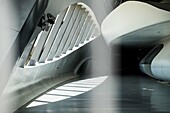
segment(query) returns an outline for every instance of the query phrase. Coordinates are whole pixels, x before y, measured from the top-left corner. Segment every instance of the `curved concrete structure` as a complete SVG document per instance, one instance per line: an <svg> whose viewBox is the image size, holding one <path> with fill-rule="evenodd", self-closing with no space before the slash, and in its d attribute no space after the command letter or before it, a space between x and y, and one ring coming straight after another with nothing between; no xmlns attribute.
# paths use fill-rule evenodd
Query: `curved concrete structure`
<svg viewBox="0 0 170 113"><path fill-rule="evenodd" d="M85 53L87 49L79 49L90 42L96 38L98 38L100 34L100 29L97 21L92 11L87 10L86 5L82 3L74 3L76 4L71 4L68 8L64 10L58 15L54 25L50 25L49 31L41 30L37 27L34 32L29 42L25 48L22 55L18 60L13 71L6 87L4 91L4 95L11 94L16 95L9 99L9 103L20 101L13 109L20 107L25 104L33 98L55 85L76 77L77 76L74 71L78 65L82 60L86 58L86 56L79 56L84 53ZM72 29L73 31L73 23L79 19L79 22L73 33L73 34L79 33L88 16L91 16L91 22L96 25L97 32L92 35L92 34L85 36L85 39L81 45L79 41L77 48L75 45L76 41L80 38L79 35L73 37L69 35ZM68 40L72 41L75 37L74 43L70 51L69 49L70 43L66 50L66 52L64 55L62 52ZM78 12L80 13L76 17L73 15ZM90 32L88 28L86 33ZM73 21L73 18L76 18L75 21ZM57 53L60 56L56 56ZM44 85L42 85L43 83L44 81Z"/></svg>
<svg viewBox="0 0 170 113"><path fill-rule="evenodd" d="M154 76L151 69L151 64L153 60L159 53L164 47L164 45L163 44L159 44L153 48L141 61L139 65L140 68L142 72L143 72L153 77L158 78Z"/></svg>
<svg viewBox="0 0 170 113"><path fill-rule="evenodd" d="M19 47L20 53L17 58L17 61L9 78L8 83L4 90L3 94L1 98L5 95L8 99L2 102L9 104L14 103L16 104L10 108L14 111L24 105L31 100L55 85L59 85L68 80L73 79L78 76L77 73L79 69L90 70L85 67L90 68L91 61L91 54L89 48L97 45L91 45L100 41L104 44L100 30L101 25L103 35L108 46L112 48L114 44L120 44L128 46L149 46L157 45L139 64L142 71L151 76L158 79L170 81L169 71L170 65L169 58L170 52L168 51L170 44L169 38L170 32L170 14L169 9L165 10L160 7L154 6L147 3L132 1L126 2L117 7L121 1L121 0L80 0L44 0L43 4L38 4L42 0L32 0L32 7L27 9L27 14L22 21L22 25L18 29L13 26L11 27L18 31L18 33L14 33L16 38L11 41L9 51L12 51L13 45L17 44L18 39L19 41ZM49 13L53 16L52 20L43 20ZM43 6L44 10L39 10L33 11L39 6ZM105 64L98 68L104 68ZM3 58L7 56L5 52ZM102 51L105 49L96 49ZM102 45L99 43L97 47ZM55 96L47 96L51 98ZM14 96L8 96L12 94Z"/></svg>
<svg viewBox="0 0 170 113"><path fill-rule="evenodd" d="M62 59L62 58L67 56L81 47L93 40L100 35L100 28L95 16L92 10L86 5L82 3L76 3L71 5L62 11L57 15L55 16L56 18L54 24L50 24L49 27L48 31L44 30L45 31L39 31L38 28L35 30L33 35L32 36L33 40L28 43L26 48L31 48L29 49L25 49L24 52L21 57L18 65L21 67L26 68L33 68L37 66L44 65Z"/></svg>
<svg viewBox="0 0 170 113"><path fill-rule="evenodd" d="M164 46L158 54L156 55L151 63L151 70L153 74L154 77L162 80L169 81L170 81L170 75L169 77L170 69L170 60L169 56L170 54L169 49L170 45L170 41L169 39L170 37L166 37L169 38L161 43L164 45Z"/></svg>
<svg viewBox="0 0 170 113"><path fill-rule="evenodd" d="M170 69L170 62L169 53L168 49L170 41L168 40L167 40L162 43L161 40L164 39L168 39L170 34L170 13L167 8L161 9L160 8L162 7L155 7L161 5L161 3L158 5L153 6L147 3L135 1L129 1L124 3L119 6L108 15L103 22L101 27L103 36L104 36L106 42L111 49L114 44L121 44L127 46L134 46L139 47L152 46L159 45L155 47L143 58L143 59L140 63L140 69L145 73L151 76L152 77L163 80L170 81L170 75L169 77Z"/></svg>
<svg viewBox="0 0 170 113"><path fill-rule="evenodd" d="M110 59L110 54L101 34L100 27L102 28L102 33L109 47L113 48L115 43L125 46L129 46L132 51L130 55L123 58L123 61L128 60L132 63L141 60L147 50L143 52L143 50L138 48L140 46L141 48L145 46L155 46L143 59L139 64L141 71L157 79L170 81L170 57L169 59L170 54L169 50L170 46L170 12L169 4L165 3L163 4L147 3L135 1L129 1L120 5L121 2L127 0L0 0L0 14L4 14L7 9L7 12L4 18L0 18L0 38L2 38L0 54L0 69L4 71L4 73L0 74L0 81L1 85L0 90L0 108L2 113L7 113L11 113L18 109L16 112L22 112L22 110L25 106L32 107L36 105L48 104L44 111L45 112L53 112L48 105L54 104L55 110L57 106L53 103L61 100L70 98L89 91L104 81L108 77L103 77L84 80L66 84L66 83L76 79L80 75L80 79L84 79L89 74L93 74L89 76L112 75L116 68L111 64L115 62ZM102 87L102 92L96 92L95 98L88 99L84 94L83 97L83 101L78 96L79 108L71 99L70 103L74 106L65 106L60 109L64 110L68 107L70 113L70 107L75 112L86 112L90 109L92 113L96 112L111 112L116 109L125 111L135 108L135 113L141 106L145 113L149 102L149 109L153 109L153 105L155 104L155 108L169 110L168 106L169 104L168 100L165 96L169 95L167 88L163 92L162 87L156 88L152 88L151 86L156 87L160 85L155 84L155 86L151 85L151 81L146 77L140 86L140 78L134 78L133 82L125 77L125 80L119 80L124 84L121 84L122 90L116 89L119 83L117 77L109 77ZM123 103L121 107L114 105L117 100L115 97L119 92L120 90L124 96L118 97L119 102ZM13 55L13 51L17 57L13 59L14 65L10 66ZM166 94L157 98L159 92ZM167 99L165 108L162 103L166 98ZM10 110L5 112L1 109L6 107ZM128 62L128 66L134 71L134 69ZM18 51L14 52L15 46ZM111 80L114 84L109 84ZM80 111L79 111L73 107L77 107ZM40 106L40 112L43 111ZM12 69L7 68L9 65ZM116 52L116 56L120 57ZM102 104L98 104L100 100ZM130 106L126 105L130 102ZM8 12L13 12L9 15ZM34 103L30 104L31 100ZM137 46L135 49L132 47ZM136 57L131 58L133 55ZM95 96L90 94L91 97ZM163 0L164 2L169 0ZM5 3L9 2L13 4ZM9 45L4 44L9 43ZM1 96L2 89L3 91Z"/></svg>
<svg viewBox="0 0 170 113"><path fill-rule="evenodd" d="M83 60L90 57L89 45L96 40L93 39L99 38L97 40L101 42L102 40L100 29L100 25L103 20L108 14L112 10L116 7L119 0L97 0L99 1L93 0L88 1L86 0L37 0L31 0L35 3L33 9L32 7L28 10L29 12L27 15L27 21L22 19L23 25L23 29L19 33L18 39L15 39L15 45L17 45L19 40L19 46L20 54L17 54L17 61L14 67L10 76L7 84L3 92L2 99L4 96L9 99L5 99L4 103L10 104L15 103L15 104L7 109L14 111L22 106L34 98L55 85L74 78L78 76L75 72L77 68ZM43 24L43 16L47 17L48 13L52 14L55 18L55 23L45 23L48 26L41 26ZM43 7L45 10L38 10Z"/></svg>
<svg viewBox="0 0 170 113"><path fill-rule="evenodd" d="M103 36L104 36L106 42L110 47L114 43L122 43L126 45L139 45L154 44L154 42L170 34L170 29L169 31L170 25L170 12L160 9L149 4L143 2L133 1L128 1L124 3L123 3L114 10L107 16L103 22L101 27Z"/></svg>

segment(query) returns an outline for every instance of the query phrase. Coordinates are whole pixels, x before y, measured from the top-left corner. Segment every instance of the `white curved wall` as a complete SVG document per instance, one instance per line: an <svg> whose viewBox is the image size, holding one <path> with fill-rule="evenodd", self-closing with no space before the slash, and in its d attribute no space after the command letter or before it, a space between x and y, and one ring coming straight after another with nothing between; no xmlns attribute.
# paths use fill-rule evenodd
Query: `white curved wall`
<svg viewBox="0 0 170 113"><path fill-rule="evenodd" d="M158 78L163 80L170 81L170 50L169 52L170 44L170 40L168 39L163 42L164 46L163 48L157 55L153 60L151 64L151 70L153 74L154 77ZM168 37L166 38L170 38L170 36Z"/></svg>
<svg viewBox="0 0 170 113"><path fill-rule="evenodd" d="M146 46L154 44L162 39L166 38L168 39L170 34L170 12L160 9L148 4L143 2L133 1L128 1L124 3L123 3L110 13L104 20L102 24L101 29L103 35L108 46L112 47L114 42L115 43L124 44L128 45L130 43L135 46L139 46L139 44L143 43L143 46ZM170 75L169 77L170 69L170 50L169 52L170 45L170 41L167 40L163 42L164 46L162 50L158 53L151 63L152 64L140 64L141 68L142 71L151 76L158 79L166 80L170 81Z"/></svg>
<svg viewBox="0 0 170 113"><path fill-rule="evenodd" d="M108 45L111 46L113 41L118 38L122 36L124 36L128 34L143 28L154 25L170 21L170 12L163 10L160 9L146 3L135 1L129 1L124 3L123 3L110 13L104 20L101 27L102 33ZM140 42L140 39L139 41L137 36L136 39L134 42Z"/></svg>

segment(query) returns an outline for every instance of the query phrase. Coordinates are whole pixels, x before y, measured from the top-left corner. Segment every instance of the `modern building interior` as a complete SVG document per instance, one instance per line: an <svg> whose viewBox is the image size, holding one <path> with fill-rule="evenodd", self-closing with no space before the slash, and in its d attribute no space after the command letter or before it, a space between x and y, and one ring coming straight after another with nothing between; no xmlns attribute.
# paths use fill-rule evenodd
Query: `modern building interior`
<svg viewBox="0 0 170 113"><path fill-rule="evenodd" d="M1 113L137 113L170 113L170 51L168 47L170 48L170 0L0 0L0 53L0 105Z"/></svg>

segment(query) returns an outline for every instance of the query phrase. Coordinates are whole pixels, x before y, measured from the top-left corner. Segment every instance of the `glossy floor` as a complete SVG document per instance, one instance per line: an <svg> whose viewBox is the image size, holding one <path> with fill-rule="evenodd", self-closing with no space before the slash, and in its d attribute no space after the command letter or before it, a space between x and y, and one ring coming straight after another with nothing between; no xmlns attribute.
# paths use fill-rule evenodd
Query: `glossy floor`
<svg viewBox="0 0 170 113"><path fill-rule="evenodd" d="M25 108L25 107L15 112L18 113L170 113L170 87L167 83L161 82L156 81L156 80L146 76L142 75L125 75L123 76L110 76L102 83L93 89L89 91L76 96L73 96L64 100L63 100L56 102L51 102L47 104L33 107ZM84 78L79 78L82 79L86 79ZM89 82L86 84L90 84Z"/></svg>

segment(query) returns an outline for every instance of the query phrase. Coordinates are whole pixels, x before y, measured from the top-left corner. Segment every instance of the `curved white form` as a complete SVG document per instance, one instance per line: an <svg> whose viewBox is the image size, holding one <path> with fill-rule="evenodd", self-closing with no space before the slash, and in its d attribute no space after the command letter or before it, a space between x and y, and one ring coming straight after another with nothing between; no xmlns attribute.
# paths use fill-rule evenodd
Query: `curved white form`
<svg viewBox="0 0 170 113"><path fill-rule="evenodd" d="M139 65L141 71L151 76L151 77L158 78L154 76L151 69L151 64L153 60L159 53L164 47L164 44L159 44L153 48L141 61Z"/></svg>
<svg viewBox="0 0 170 113"><path fill-rule="evenodd" d="M103 82L109 77L107 76L101 76L103 77L99 77L87 79L78 81L72 82L56 88L48 92L34 100L34 101L27 106L27 108L43 105L48 104L51 102L55 102L70 98L74 96L76 96L84 93L91 90L99 85Z"/></svg>
<svg viewBox="0 0 170 113"><path fill-rule="evenodd" d="M160 42L161 39L166 39L165 37L169 38L170 32L170 12L169 12L146 3L135 1L129 1L124 3L119 6L108 15L103 22L101 28L102 33L108 46L112 47L114 43L115 44L121 44L139 46L139 44L143 44L143 46L150 45L154 45L159 42ZM170 75L169 77L170 69L170 57L169 59L170 54L169 50L170 46L170 41L166 41L162 43L164 44L161 43L150 52L140 63L140 69L145 73L151 76L152 77L163 80L170 81Z"/></svg>
<svg viewBox="0 0 170 113"><path fill-rule="evenodd" d="M163 42L164 46L162 49L156 56L153 60L151 64L151 70L153 74L154 77L162 80L169 81L170 81L170 50L169 52L170 45L170 41L169 39ZM166 38L170 38L170 36L168 37Z"/></svg>
<svg viewBox="0 0 170 113"><path fill-rule="evenodd" d="M170 12L160 9L146 3L135 1L129 1L124 3L123 3L110 13L105 19L102 24L101 29L103 35L108 45L111 46L114 40L120 37L141 29L144 28L151 26L156 25L163 23L168 23L169 25L170 19ZM155 31L155 29L158 30L160 29L159 26L155 28L150 30L152 33L148 34L150 36L148 37L144 33L149 31L145 31L141 34L139 35L143 35L149 39L150 38L152 38L152 35L155 36L156 32L158 35L160 31ZM138 39L138 37L134 37L136 41L140 42L141 40ZM161 33L164 34L168 34L166 33ZM122 39L124 40L125 39L126 41L126 38ZM141 39L143 38L142 36ZM135 36L137 36L136 34ZM154 36L153 38L154 40ZM159 38L161 38L160 36ZM128 38L127 39L128 41Z"/></svg>

